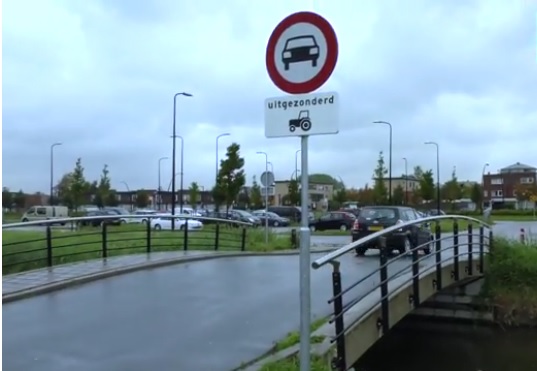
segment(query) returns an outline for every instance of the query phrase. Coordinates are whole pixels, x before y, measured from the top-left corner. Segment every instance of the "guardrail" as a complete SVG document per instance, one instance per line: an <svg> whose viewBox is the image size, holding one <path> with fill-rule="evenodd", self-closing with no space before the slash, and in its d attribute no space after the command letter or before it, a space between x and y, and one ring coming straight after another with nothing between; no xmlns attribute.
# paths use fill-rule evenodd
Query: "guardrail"
<svg viewBox="0 0 537 371"><path fill-rule="evenodd" d="M453 264L452 276L456 282L460 278L459 261L464 257L468 263L468 274L472 275L474 259L478 258L478 274L482 274L485 266L485 255L492 249L493 234L490 226L482 221L471 217L455 215L444 215L424 218L400 224L385 229L358 240L328 254L314 261L311 266L316 269L328 264L333 265L332 278L333 296L327 302L333 306L333 313L329 321L335 325L335 336L331 339L331 343L336 343L336 355L332 361L332 369L339 371L347 370L352 365L347 363L345 346L345 334L357 323L357 319L346 325L344 315L356 304L369 295L380 290L380 295L375 305L380 304L381 315L376 326L385 334L390 328L390 296L394 293L412 283L412 295L410 299L416 308L424 298L420 298L420 275L429 271L436 270L434 283L436 291L442 290L443 286L442 277L442 267L448 264ZM350 252L360 247L376 242L380 246L378 255L379 267L367 275L343 288L340 267L340 263L337 259ZM387 244L387 237L396 232L412 226L419 226L425 224L426 228L430 228L430 223L436 224L430 241L411 247L406 254L400 254L388 260L391 248ZM353 291L368 280L375 277L379 279L379 283L368 287L358 295L348 300L344 304L343 296ZM388 267L395 262L407 259L410 254L411 259L408 265L389 275ZM410 277L402 282L390 291L388 284L390 280L407 272L411 273ZM442 237L441 221L453 220L452 235ZM467 232L463 233L459 230L459 223L462 219L468 222ZM424 268L419 264L433 258L434 263ZM431 248L431 253L419 256L419 251L425 248ZM442 254L450 250L454 253L446 257ZM474 233L474 224L478 225L478 233ZM452 241L451 245L446 247L441 244ZM466 242L461 241L461 237L466 237ZM463 252L460 247L466 247Z"/></svg>
<svg viewBox="0 0 537 371"><path fill-rule="evenodd" d="M149 253L158 251L197 250L238 250L245 251L247 240L247 229L252 225L243 222L224 219L176 215L175 230L167 230L164 222L158 223L161 218L170 218L171 215L118 215L56 219L43 221L3 224L2 259L3 274L8 274L66 263L114 256L132 253ZM145 220L145 223L120 223L119 219ZM66 227L62 228L63 223Z"/></svg>

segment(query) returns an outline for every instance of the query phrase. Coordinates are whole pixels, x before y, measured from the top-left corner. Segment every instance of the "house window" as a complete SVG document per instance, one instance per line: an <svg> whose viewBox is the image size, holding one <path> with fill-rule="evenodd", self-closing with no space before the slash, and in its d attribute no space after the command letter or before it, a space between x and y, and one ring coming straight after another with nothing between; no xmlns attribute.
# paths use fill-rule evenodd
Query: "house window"
<svg viewBox="0 0 537 371"><path fill-rule="evenodd" d="M492 191L492 196L495 197L503 197L503 191L501 190L494 190L496 191Z"/></svg>
<svg viewBox="0 0 537 371"><path fill-rule="evenodd" d="M491 184L494 185L502 185L503 183L503 178L492 178L491 180Z"/></svg>
<svg viewBox="0 0 537 371"><path fill-rule="evenodd" d="M530 184L534 183L534 178L532 177L523 177L525 178L521 178L520 181L521 184Z"/></svg>
<svg viewBox="0 0 537 371"><path fill-rule="evenodd" d="M488 197L488 192L486 189L484 192L484 197Z"/></svg>

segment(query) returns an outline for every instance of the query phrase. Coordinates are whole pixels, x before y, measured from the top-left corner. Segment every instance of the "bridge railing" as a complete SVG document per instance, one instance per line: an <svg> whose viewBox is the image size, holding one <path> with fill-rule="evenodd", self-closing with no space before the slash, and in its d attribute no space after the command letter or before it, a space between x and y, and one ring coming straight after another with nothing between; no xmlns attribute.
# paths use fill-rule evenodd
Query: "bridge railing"
<svg viewBox="0 0 537 371"><path fill-rule="evenodd" d="M160 218L171 218L170 215L150 214L146 215L105 215L2 224L2 266L4 275L66 263L137 253L147 253L167 251L207 250L244 251L247 245L247 231L252 224L233 220L204 217L175 215L175 230L166 230L170 227Z"/></svg>
<svg viewBox="0 0 537 371"><path fill-rule="evenodd" d="M380 317L377 322L378 329L384 334L395 324L389 324L390 316L390 296L404 287L412 285L412 294L409 299L416 308L425 298L420 298L420 281L424 273L435 271L434 285L437 291L443 289L442 274L442 267L453 264L452 278L457 281L461 278L460 261L467 261L466 272L469 276L482 274L485 267L485 255L491 250L493 237L491 226L482 221L471 217L455 215L441 215L399 224L371 234L330 253L314 261L312 265L315 270L329 263L333 267L332 276L333 296L327 302L333 306L333 313L329 321L335 325L335 334L331 341L336 344L336 355L332 361L333 370L341 371L346 370L351 366L346 358L345 334L362 318L355 318L349 323L345 323L345 314L362 300L375 292L380 291L378 299L373 307L380 305ZM338 259L360 247L376 242L379 247L378 268L346 286L342 288L342 275ZM391 247L387 245L387 237L396 232L415 225L431 228L434 224L431 240L410 248L408 252L389 259ZM441 222L452 221L451 235L443 236ZM398 280L397 286L389 285L390 280L408 273L406 280ZM460 220L468 224L464 232L459 229ZM419 250L430 249L430 254L419 255ZM477 258L478 272L473 272L474 262ZM410 261L401 267L396 267L406 260ZM375 256L365 256L366 260Z"/></svg>

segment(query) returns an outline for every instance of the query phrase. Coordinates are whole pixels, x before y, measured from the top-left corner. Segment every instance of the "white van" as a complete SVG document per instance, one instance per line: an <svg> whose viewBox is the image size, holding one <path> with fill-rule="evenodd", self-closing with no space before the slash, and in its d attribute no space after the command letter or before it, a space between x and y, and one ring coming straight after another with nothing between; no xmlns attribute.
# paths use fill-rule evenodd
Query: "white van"
<svg viewBox="0 0 537 371"><path fill-rule="evenodd" d="M65 206L33 206L28 209L23 215L21 219L22 222L46 220L64 218L68 218L68 208Z"/></svg>

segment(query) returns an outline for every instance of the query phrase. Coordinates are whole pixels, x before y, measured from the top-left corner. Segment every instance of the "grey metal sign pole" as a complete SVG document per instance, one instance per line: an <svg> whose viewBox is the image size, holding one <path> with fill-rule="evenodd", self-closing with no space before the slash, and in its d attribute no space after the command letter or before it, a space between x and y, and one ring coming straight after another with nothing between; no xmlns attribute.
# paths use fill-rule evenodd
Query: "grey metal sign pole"
<svg viewBox="0 0 537 371"><path fill-rule="evenodd" d="M300 289L300 347L299 351L300 371L310 371L310 333L311 311L310 263L310 240L309 217L309 210L308 206L309 202L308 191L309 187L308 162L308 136L301 136L301 213L299 271L300 271L299 285Z"/></svg>
<svg viewBox="0 0 537 371"><path fill-rule="evenodd" d="M268 175L268 155L266 154L265 172L267 180L266 179L265 190L265 243L268 244L268 199L269 181L270 177Z"/></svg>

